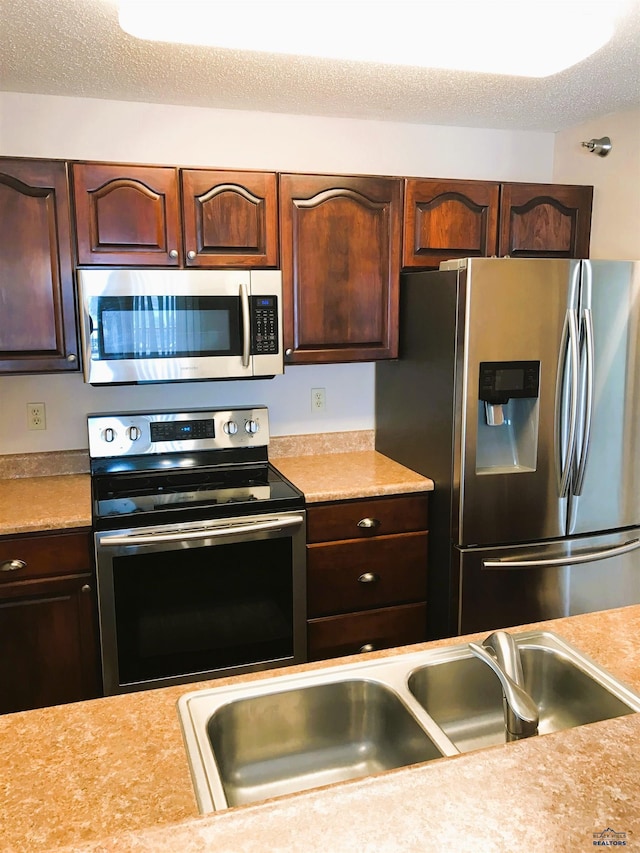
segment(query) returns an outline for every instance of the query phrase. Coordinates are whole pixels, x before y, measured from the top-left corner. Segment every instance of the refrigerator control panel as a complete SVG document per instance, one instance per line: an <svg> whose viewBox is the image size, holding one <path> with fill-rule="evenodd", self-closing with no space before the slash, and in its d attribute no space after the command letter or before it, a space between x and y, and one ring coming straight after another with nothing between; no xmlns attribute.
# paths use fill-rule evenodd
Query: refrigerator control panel
<svg viewBox="0 0 640 853"><path fill-rule="evenodd" d="M481 362L479 366L479 399L491 403L504 403L513 398L535 398L539 396L540 361L506 361L504 362Z"/></svg>

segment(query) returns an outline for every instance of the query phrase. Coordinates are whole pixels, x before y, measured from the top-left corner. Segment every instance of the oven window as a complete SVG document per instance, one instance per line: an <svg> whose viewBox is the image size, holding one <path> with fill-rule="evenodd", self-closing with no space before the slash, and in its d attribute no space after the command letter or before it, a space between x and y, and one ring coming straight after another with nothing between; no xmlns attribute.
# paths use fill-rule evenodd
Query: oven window
<svg viewBox="0 0 640 853"><path fill-rule="evenodd" d="M114 558L113 573L120 683L124 684L284 659L293 655L293 615L292 538L278 538L208 547L181 549Z"/></svg>
<svg viewBox="0 0 640 853"><path fill-rule="evenodd" d="M142 359L199 356L235 355L241 352L240 309L239 297L203 297L146 295L142 296L108 296L96 297L91 300L90 312L96 319L96 327L92 336L92 356L93 360Z"/></svg>

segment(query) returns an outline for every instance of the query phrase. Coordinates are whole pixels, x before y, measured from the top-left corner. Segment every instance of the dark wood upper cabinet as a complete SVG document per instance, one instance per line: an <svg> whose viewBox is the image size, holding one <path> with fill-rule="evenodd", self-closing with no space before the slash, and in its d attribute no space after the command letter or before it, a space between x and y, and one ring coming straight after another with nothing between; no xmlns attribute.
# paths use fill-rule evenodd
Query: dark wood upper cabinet
<svg viewBox="0 0 640 853"><path fill-rule="evenodd" d="M186 169L181 171L185 260L187 266L202 266L276 267L278 262L277 205L277 181L275 173L256 173Z"/></svg>
<svg viewBox="0 0 640 853"><path fill-rule="evenodd" d="M97 265L217 267L251 267L276 266L278 259L277 228L277 186L275 173L243 172L110 164L76 163L73 168L78 258L79 265Z"/></svg>
<svg viewBox="0 0 640 853"><path fill-rule="evenodd" d="M67 166L64 162L1 158L0 166L0 373L38 373L79 370L76 329Z"/></svg>
<svg viewBox="0 0 640 853"><path fill-rule="evenodd" d="M585 258L589 256L589 249L593 188L589 186L567 185L547 185L511 183L502 185L501 211L498 255L516 257L532 257Z"/></svg>
<svg viewBox="0 0 640 853"><path fill-rule="evenodd" d="M73 167L73 175L78 261L80 265L158 265L179 266L182 260L182 249L180 236L177 170L171 167L157 167L110 164L76 163Z"/></svg>
<svg viewBox="0 0 640 853"><path fill-rule="evenodd" d="M402 181L394 178L285 174L280 176L280 212L281 266L283 275L285 352L288 363L305 363L367 361L397 356L399 279L401 244Z"/></svg>
<svg viewBox="0 0 640 853"><path fill-rule="evenodd" d="M515 183L502 184L478 181L464 181L409 178L405 183L403 258L403 268L437 268L442 261L456 258L501 256L522 257L560 257L573 258L588 257L593 188L589 186Z"/></svg>
<svg viewBox="0 0 640 853"><path fill-rule="evenodd" d="M407 179L405 183L403 253L403 264L404 268L421 267L438 267L441 261L457 258L491 256L497 252L498 218L500 186L494 182L417 179Z"/></svg>

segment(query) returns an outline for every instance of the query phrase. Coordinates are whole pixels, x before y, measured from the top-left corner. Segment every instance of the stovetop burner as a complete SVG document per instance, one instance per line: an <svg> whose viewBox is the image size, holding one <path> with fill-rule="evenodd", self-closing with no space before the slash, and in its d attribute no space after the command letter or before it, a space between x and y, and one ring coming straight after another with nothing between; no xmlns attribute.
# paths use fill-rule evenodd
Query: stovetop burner
<svg viewBox="0 0 640 853"><path fill-rule="evenodd" d="M172 523L304 508L304 496L267 461L268 417L266 408L227 410L193 410L189 412L131 413L124 415L89 415L89 438L91 460L94 527L101 530Z"/></svg>

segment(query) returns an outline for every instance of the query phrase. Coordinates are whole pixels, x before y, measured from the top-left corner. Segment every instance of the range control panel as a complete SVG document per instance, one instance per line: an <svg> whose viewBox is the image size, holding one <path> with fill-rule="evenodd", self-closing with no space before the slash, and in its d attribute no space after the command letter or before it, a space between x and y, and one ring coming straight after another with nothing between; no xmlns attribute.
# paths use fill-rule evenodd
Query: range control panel
<svg viewBox="0 0 640 853"><path fill-rule="evenodd" d="M159 454L169 452L209 451L248 447L267 447L269 442L269 428L268 409L263 406L214 410L193 410L185 412L166 411L154 413L133 412L118 414L99 413L88 415L89 454L91 458L122 457L145 454Z"/></svg>

